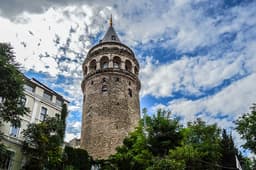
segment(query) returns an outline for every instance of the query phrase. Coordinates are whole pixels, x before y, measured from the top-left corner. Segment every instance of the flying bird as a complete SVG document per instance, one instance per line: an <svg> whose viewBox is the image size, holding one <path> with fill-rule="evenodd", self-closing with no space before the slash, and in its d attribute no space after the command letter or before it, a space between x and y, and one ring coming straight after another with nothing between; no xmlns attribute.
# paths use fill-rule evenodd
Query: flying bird
<svg viewBox="0 0 256 170"><path fill-rule="evenodd" d="M34 36L34 33L33 32L29 30L30 31L28 31L30 35Z"/></svg>
<svg viewBox="0 0 256 170"><path fill-rule="evenodd" d="M23 40L20 44L24 46L25 49L27 46L27 45Z"/></svg>

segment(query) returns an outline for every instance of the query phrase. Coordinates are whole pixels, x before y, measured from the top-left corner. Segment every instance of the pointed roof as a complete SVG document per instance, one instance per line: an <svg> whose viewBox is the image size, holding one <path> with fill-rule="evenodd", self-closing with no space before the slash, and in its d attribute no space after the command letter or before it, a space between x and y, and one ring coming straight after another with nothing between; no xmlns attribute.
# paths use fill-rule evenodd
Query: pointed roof
<svg viewBox="0 0 256 170"><path fill-rule="evenodd" d="M112 14L110 20L110 25L104 37L101 42L119 42L119 43L121 42L113 27L112 20Z"/></svg>

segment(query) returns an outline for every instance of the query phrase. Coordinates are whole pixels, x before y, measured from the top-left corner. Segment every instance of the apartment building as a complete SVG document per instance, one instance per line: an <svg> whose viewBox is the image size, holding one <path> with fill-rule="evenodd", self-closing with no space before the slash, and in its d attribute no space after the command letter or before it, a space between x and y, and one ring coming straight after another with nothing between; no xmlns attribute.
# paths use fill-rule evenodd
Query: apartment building
<svg viewBox="0 0 256 170"><path fill-rule="evenodd" d="M5 160L1 162L0 166L0 170L20 170L24 160L21 150L23 138L22 131L27 128L28 124L33 123L38 123L41 121L43 121L46 115L51 116L55 116L55 113L60 114L62 107L63 103L68 103L68 101L62 96L46 86L34 78L30 79L25 77L27 83L24 85L25 99L24 103L26 107L30 108L30 113L22 117L21 126L18 128L16 128L9 123L6 123L1 126L1 132L3 132L3 139L0 141L7 147L10 152L10 157L6 158Z"/></svg>

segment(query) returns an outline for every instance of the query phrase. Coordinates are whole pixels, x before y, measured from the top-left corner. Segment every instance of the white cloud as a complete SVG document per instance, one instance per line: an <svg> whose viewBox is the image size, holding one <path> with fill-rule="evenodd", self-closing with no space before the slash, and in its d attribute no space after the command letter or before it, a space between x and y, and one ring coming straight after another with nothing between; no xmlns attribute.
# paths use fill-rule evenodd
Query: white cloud
<svg viewBox="0 0 256 170"><path fill-rule="evenodd" d="M199 95L205 91L221 84L225 79L229 79L236 75L243 76L245 72L242 67L243 57L232 57L224 56L220 58L215 60L211 59L207 56L200 56L191 58L187 56L183 56L180 60L174 61L172 63L162 64L158 64L149 57L146 59L146 63L142 66L140 74L141 79L142 83L142 89L141 94L144 95L150 94L157 97L163 97L172 96L172 92L179 92L191 94L195 95Z"/></svg>
<svg viewBox="0 0 256 170"><path fill-rule="evenodd" d="M80 134L68 133L69 132L65 133L65 137L64 141L69 142L71 140L75 138L80 138Z"/></svg>
<svg viewBox="0 0 256 170"><path fill-rule="evenodd" d="M181 99L170 101L165 107L161 105L162 109L163 107L170 110L175 114L184 118L184 122L193 121L197 117L203 118L206 122L213 123L217 123L220 127L224 128L228 128L233 127L233 121L235 120L244 113L249 111L249 108L255 100L256 93L254 84L251 82L256 82L256 72L238 81L223 89L218 93L212 96L202 98L195 100ZM219 116L227 116L224 119ZM201 113L200 116L196 114Z"/></svg>

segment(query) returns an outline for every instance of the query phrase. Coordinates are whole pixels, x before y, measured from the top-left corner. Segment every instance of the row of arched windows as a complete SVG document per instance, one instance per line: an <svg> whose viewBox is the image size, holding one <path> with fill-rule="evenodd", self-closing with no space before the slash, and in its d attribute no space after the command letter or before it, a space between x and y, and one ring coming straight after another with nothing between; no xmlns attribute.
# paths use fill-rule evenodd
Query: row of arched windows
<svg viewBox="0 0 256 170"><path fill-rule="evenodd" d="M100 60L100 69L104 69L109 68L109 58L107 56L103 56ZM124 68L126 71L133 72L136 74L138 74L138 69L135 65L134 70L132 70L132 64L130 60L125 60L125 68ZM121 61L120 57L115 56L113 59L113 68L117 69L121 69ZM95 71L97 68L97 63L95 59L93 59L89 64L89 72ZM84 69L84 74L86 75L88 71L86 66Z"/></svg>

